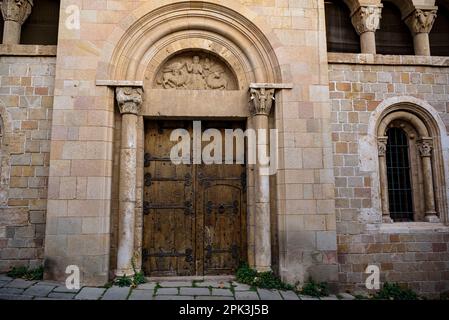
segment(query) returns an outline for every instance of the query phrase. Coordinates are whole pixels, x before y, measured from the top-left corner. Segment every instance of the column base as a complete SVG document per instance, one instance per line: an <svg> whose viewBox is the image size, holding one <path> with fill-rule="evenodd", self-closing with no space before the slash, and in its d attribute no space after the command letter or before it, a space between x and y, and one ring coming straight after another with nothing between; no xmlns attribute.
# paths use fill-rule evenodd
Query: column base
<svg viewBox="0 0 449 320"><path fill-rule="evenodd" d="M129 276L131 277L135 275L135 273L133 269L128 269L124 270L117 270L115 271L115 275L116 277Z"/></svg>
<svg viewBox="0 0 449 320"><path fill-rule="evenodd" d="M439 223L440 221L439 217L435 215L429 215L425 217L425 221L431 223Z"/></svg>
<svg viewBox="0 0 449 320"><path fill-rule="evenodd" d="M392 220L390 216L383 216L382 218L382 222L385 223L394 223L393 218Z"/></svg>
<svg viewBox="0 0 449 320"><path fill-rule="evenodd" d="M257 266L255 267L256 271L257 271L261 273L264 272L271 272L272 270L271 266Z"/></svg>

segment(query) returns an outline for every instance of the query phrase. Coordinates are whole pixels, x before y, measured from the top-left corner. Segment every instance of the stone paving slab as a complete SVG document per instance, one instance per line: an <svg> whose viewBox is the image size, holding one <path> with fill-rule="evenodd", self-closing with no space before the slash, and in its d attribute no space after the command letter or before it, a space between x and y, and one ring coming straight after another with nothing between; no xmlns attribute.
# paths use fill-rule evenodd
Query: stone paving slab
<svg viewBox="0 0 449 320"><path fill-rule="evenodd" d="M146 290L154 290L157 285L157 283L155 282L146 282L148 283L141 284L137 286L137 289Z"/></svg>
<svg viewBox="0 0 449 320"><path fill-rule="evenodd" d="M154 290L147 290L133 289L128 299L129 300L153 300L153 298Z"/></svg>
<svg viewBox="0 0 449 320"><path fill-rule="evenodd" d="M75 297L75 299L80 300L98 300L102 295L106 289L104 288L97 288L89 287L85 287L81 289L81 290Z"/></svg>
<svg viewBox="0 0 449 320"><path fill-rule="evenodd" d="M208 296L210 295L210 291L209 288L180 288L180 294L183 295L190 295L194 296L203 295Z"/></svg>
<svg viewBox="0 0 449 320"><path fill-rule="evenodd" d="M234 291L250 291L251 289L251 287L249 285L243 284L236 282L232 282L233 288L234 286Z"/></svg>
<svg viewBox="0 0 449 320"><path fill-rule="evenodd" d="M4 274L1 274L0 276L0 280L3 281L11 281L14 279Z"/></svg>
<svg viewBox="0 0 449 320"><path fill-rule="evenodd" d="M159 282L159 286L166 288L166 287L169 288L188 287L192 287L192 281L161 281L163 282Z"/></svg>
<svg viewBox="0 0 449 320"><path fill-rule="evenodd" d="M339 300L336 295L330 295L326 297L320 297L320 300Z"/></svg>
<svg viewBox="0 0 449 320"><path fill-rule="evenodd" d="M212 291L212 296L233 296L233 294L231 290L229 289L219 289L213 288Z"/></svg>
<svg viewBox="0 0 449 320"><path fill-rule="evenodd" d="M36 281L31 281L20 279L14 279L14 280L5 285L4 287L9 287L14 288L25 289L36 283Z"/></svg>
<svg viewBox="0 0 449 320"><path fill-rule="evenodd" d="M299 298L302 300L321 300L318 298L309 296L303 295L299 295Z"/></svg>
<svg viewBox="0 0 449 320"><path fill-rule="evenodd" d="M53 292L62 293L77 293L82 289L69 289L65 286L59 286L54 289L53 288Z"/></svg>
<svg viewBox="0 0 449 320"><path fill-rule="evenodd" d="M13 288L3 287L4 288L0 288L0 294L13 295L19 295L23 294L24 290L24 289L17 288Z"/></svg>
<svg viewBox="0 0 449 320"><path fill-rule="evenodd" d="M0 280L0 288L6 285L6 284L10 282L11 281L5 280Z"/></svg>
<svg viewBox="0 0 449 320"><path fill-rule="evenodd" d="M51 292L48 296L48 297L51 301L53 299L64 300L72 300L75 296L75 294L74 293L58 292Z"/></svg>
<svg viewBox="0 0 449 320"><path fill-rule="evenodd" d="M279 291L281 295L284 300L299 300L299 299L298 295L294 292L292 291Z"/></svg>
<svg viewBox="0 0 449 320"><path fill-rule="evenodd" d="M260 300L259 296L258 296L257 292L253 291L237 291L236 290L235 295L236 300Z"/></svg>
<svg viewBox="0 0 449 320"><path fill-rule="evenodd" d="M19 295L7 294L0 294L0 300L31 300L34 298L31 296Z"/></svg>
<svg viewBox="0 0 449 320"><path fill-rule="evenodd" d="M221 288L229 288L231 287L231 283L227 281L203 281L199 282L195 282L195 286L198 287L204 287Z"/></svg>
<svg viewBox="0 0 449 320"><path fill-rule="evenodd" d="M257 289L259 295L261 300L282 300L282 298L278 290L259 289Z"/></svg>
<svg viewBox="0 0 449 320"><path fill-rule="evenodd" d="M122 287L114 286L110 288L102 295L102 300L125 300L128 296L130 291L130 287Z"/></svg>
<svg viewBox="0 0 449 320"><path fill-rule="evenodd" d="M156 290L156 295L177 295L178 293L178 288L160 288Z"/></svg>
<svg viewBox="0 0 449 320"><path fill-rule="evenodd" d="M355 300L355 297L353 295L346 293L340 293L339 295L341 298L341 300Z"/></svg>
<svg viewBox="0 0 449 320"><path fill-rule="evenodd" d="M23 294L26 295L42 297L46 297L55 287L54 285L47 285L37 284L33 286L32 286L25 290Z"/></svg>
<svg viewBox="0 0 449 320"><path fill-rule="evenodd" d="M189 296L171 295L160 295L162 296L157 296L156 295L155 300L194 300L194 298L193 296Z"/></svg>
<svg viewBox="0 0 449 320"><path fill-rule="evenodd" d="M235 300L233 296L197 296L196 295L195 300Z"/></svg>

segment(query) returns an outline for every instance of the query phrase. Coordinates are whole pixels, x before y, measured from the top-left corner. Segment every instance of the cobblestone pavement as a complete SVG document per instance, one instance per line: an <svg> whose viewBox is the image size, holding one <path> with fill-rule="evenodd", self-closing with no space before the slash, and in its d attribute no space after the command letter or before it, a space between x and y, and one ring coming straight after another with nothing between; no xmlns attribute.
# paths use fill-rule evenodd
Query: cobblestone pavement
<svg viewBox="0 0 449 320"><path fill-rule="evenodd" d="M171 281L149 282L140 285L133 289L126 287L113 286L109 288L103 287L83 287L79 290L70 290L60 283L49 281L29 281L21 279L13 279L4 275L0 275L0 300L122 300L320 300L314 297L299 295L292 291L271 290L263 289L251 289L249 286L232 281ZM345 293L337 295L333 295L321 298L321 300L353 300L354 296Z"/></svg>

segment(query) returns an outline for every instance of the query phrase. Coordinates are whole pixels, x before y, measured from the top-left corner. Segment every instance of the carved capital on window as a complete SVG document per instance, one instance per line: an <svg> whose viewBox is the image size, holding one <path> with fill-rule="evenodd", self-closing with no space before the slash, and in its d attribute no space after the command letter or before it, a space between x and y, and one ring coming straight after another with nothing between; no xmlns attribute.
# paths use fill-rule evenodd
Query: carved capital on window
<svg viewBox="0 0 449 320"><path fill-rule="evenodd" d="M31 13L33 5L33 0L3 0L1 4L1 9L4 21L13 21L18 23L21 25L24 23Z"/></svg>
<svg viewBox="0 0 449 320"><path fill-rule="evenodd" d="M386 155L387 145L388 137L384 136L382 137L378 137L378 155L379 157L383 157Z"/></svg>
<svg viewBox="0 0 449 320"><path fill-rule="evenodd" d="M382 7L378 6L360 6L355 12L352 16L351 19L353 25L359 35L366 32L374 32L379 29L381 16Z"/></svg>
<svg viewBox="0 0 449 320"><path fill-rule="evenodd" d="M116 97L121 114L133 114L138 115L141 111L141 106L143 99L143 89L138 87L116 87Z"/></svg>
<svg viewBox="0 0 449 320"><path fill-rule="evenodd" d="M420 153L421 157L431 157L433 149L433 139L431 138L422 138L417 144L418 149Z"/></svg>
<svg viewBox="0 0 449 320"><path fill-rule="evenodd" d="M250 93L251 93L250 104L251 111L253 115L269 115L272 107L273 102L275 99L275 89L271 88L251 88Z"/></svg>
<svg viewBox="0 0 449 320"><path fill-rule="evenodd" d="M415 9L405 20L406 23L410 30L413 34L424 33L430 33L434 23L437 16L437 9Z"/></svg>

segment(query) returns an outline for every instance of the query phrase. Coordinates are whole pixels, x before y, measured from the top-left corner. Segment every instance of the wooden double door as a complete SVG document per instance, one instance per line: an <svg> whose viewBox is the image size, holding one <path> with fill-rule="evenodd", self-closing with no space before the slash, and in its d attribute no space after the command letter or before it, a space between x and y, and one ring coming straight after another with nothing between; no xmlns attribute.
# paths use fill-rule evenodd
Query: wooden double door
<svg viewBox="0 0 449 320"><path fill-rule="evenodd" d="M193 164L192 156L193 138L193 121L148 121L145 125L144 202L143 269L147 276L186 276L232 274L238 266L240 262L246 260L246 170L243 164L224 164L224 151L223 154L223 164ZM187 129L190 137L190 164L176 164L171 161L170 155L172 148L177 142L169 141L172 131L179 128ZM216 128L222 132L224 150L224 129L243 128L244 124L240 122L203 122L201 124L203 131L209 128Z"/></svg>

